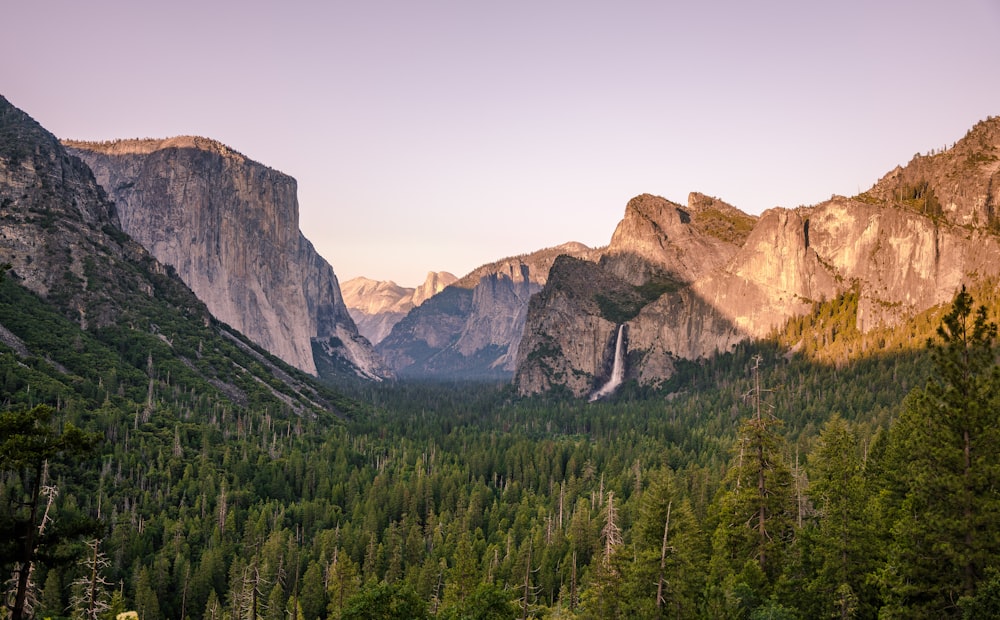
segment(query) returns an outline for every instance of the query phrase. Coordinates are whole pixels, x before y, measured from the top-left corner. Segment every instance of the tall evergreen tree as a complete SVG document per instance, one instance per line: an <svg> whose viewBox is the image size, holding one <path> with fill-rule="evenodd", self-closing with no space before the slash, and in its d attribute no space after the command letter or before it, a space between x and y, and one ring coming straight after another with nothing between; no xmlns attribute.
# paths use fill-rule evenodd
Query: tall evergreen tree
<svg viewBox="0 0 1000 620"><path fill-rule="evenodd" d="M55 410L45 405L39 405L27 410L17 410L0 413L0 476L10 476L10 482L0 487L3 495L0 505L0 570L12 572L9 607L12 620L20 620L28 615L35 586L32 577L36 562L61 543L91 529L86 523L60 524L58 531L47 526L54 517L51 507L56 491L50 469L62 461L72 461L92 453L97 439L68 423L60 432L52 419Z"/></svg>
<svg viewBox="0 0 1000 620"><path fill-rule="evenodd" d="M931 342L935 372L924 387L909 396L900 419L891 431L887 457L893 477L890 485L900 497L895 498L888 563L881 575L888 606L883 613L889 617L938 617L959 615L958 600L963 596L973 596L988 567L995 566L1000 555L1000 499L996 498L1000 482L1000 420L998 416L1000 377L993 348L997 333L997 324L988 321L986 307L974 308L972 296L962 287L938 331L939 342Z"/></svg>
<svg viewBox="0 0 1000 620"><path fill-rule="evenodd" d="M713 538L712 572L719 583L729 580L728 590L740 584L750 589L754 597L768 596L783 567L783 556L794 535L795 503L792 490L792 474L784 457L787 451L784 438L777 432L781 422L766 410L761 398L758 357L754 359L753 374L754 386L750 393L754 408L751 417L742 423L738 432L733 461L727 473L721 496L717 499L718 523Z"/></svg>
<svg viewBox="0 0 1000 620"><path fill-rule="evenodd" d="M809 457L810 477L808 492L817 513L816 525L807 529L805 552L813 571L806 583L806 596L810 601L809 611L817 615L847 618L870 616L873 612L873 593L869 591L868 577L874 568L875 533L868 518L867 503L870 492L865 474L863 457L855 431L845 420L836 415L825 424Z"/></svg>

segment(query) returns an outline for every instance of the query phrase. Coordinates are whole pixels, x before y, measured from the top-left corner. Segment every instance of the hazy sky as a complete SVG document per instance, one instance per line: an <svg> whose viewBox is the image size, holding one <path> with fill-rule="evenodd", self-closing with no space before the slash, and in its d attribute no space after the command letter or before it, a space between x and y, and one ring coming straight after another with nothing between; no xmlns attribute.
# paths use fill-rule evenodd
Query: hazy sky
<svg viewBox="0 0 1000 620"><path fill-rule="evenodd" d="M61 138L96 139L207 135L299 180L300 227L343 280L362 275L416 286L428 270L449 270L460 276L485 262L573 240L596 246L607 244L629 198L647 191L683 203L691 190L716 196L748 212L820 202L834 193L853 195L917 153L952 145L977 121L1000 112L1000 0L806 0L610 2L514 1L259 1L13 0L4 8L0 52L0 93Z"/></svg>

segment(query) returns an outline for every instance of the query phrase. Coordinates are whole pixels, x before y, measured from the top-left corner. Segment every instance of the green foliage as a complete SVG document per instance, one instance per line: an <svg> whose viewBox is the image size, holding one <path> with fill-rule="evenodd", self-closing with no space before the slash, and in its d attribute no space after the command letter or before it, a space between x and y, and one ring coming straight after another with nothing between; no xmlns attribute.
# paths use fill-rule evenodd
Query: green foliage
<svg viewBox="0 0 1000 620"><path fill-rule="evenodd" d="M989 568L986 573L984 580L978 584L975 596L966 596L959 600L959 607L962 613L963 620L995 619L1000 617L1000 572L995 568Z"/></svg>
<svg viewBox="0 0 1000 620"><path fill-rule="evenodd" d="M793 538L794 512L792 478L791 472L784 460L785 449L782 437L776 432L775 421L764 415L746 420L740 427L734 456L725 481L724 492L717 501L719 524L713 538L713 551L716 557L716 569L724 571L733 566L738 567L750 559L757 563L768 584L772 584L777 580L784 562L784 551Z"/></svg>
<svg viewBox="0 0 1000 620"><path fill-rule="evenodd" d="M747 216L734 209L721 210L712 208L699 210L694 213L694 224L706 233L721 240L731 243L742 244L752 229L756 219Z"/></svg>
<svg viewBox="0 0 1000 620"><path fill-rule="evenodd" d="M877 556L873 552L878 542L867 505L873 489L866 478L865 459L856 429L838 416L834 416L824 426L809 456L810 477L807 494L811 498L815 512L801 538L802 553L812 576L803 586L809 603L801 605L814 616L854 617L871 615L876 598L867 577L875 572Z"/></svg>
<svg viewBox="0 0 1000 620"><path fill-rule="evenodd" d="M908 617L957 615L956 601L963 596L975 596L976 588L1000 552L1000 506L992 496L1000 483L1000 429L996 416L1000 379L992 348L997 335L997 324L988 321L985 307L974 308L972 298L963 287L938 331L940 343L932 343L935 372L925 387L908 397L899 423L892 428L888 450L888 493L886 501L891 541L888 551L888 566L881 576L891 614Z"/></svg>
<svg viewBox="0 0 1000 620"><path fill-rule="evenodd" d="M863 357L854 348L831 364L817 363L818 356L789 355L776 343L745 344L713 360L681 364L666 393L631 385L614 403L587 403L551 396L519 400L510 385L483 383L411 383L351 385L348 397L287 371L293 382L276 380L274 361L223 327L153 304L121 324L86 331L8 280L0 284L0 321L18 340L0 348L1 412L21 415L40 403L51 406L51 429L80 428L103 435L100 459L61 471L60 493L54 505L60 527L93 519L101 524L109 583L120 584L118 608L141 609L147 617L221 620L248 616L307 620L409 613L443 618L558 617L864 617L913 611L917 601L896 583L889 567L913 555L904 537L949 553L958 548L947 529L916 528L905 513L936 515L923 507L931 492L962 498L942 485L957 476L931 477L931 461L953 462L939 444L958 435L950 426L959 414L925 422L931 411L959 411L962 384L970 395L997 392L990 378L960 384L962 378L995 374L988 347L937 346L935 380L904 402L913 386L924 386L931 366L921 351L885 348L881 356ZM38 565L40 592L48 607L68 604L70 585L81 577L78 536L66 536ZM827 348L863 338L851 330L857 302L849 294L821 305L800 331L827 330ZM988 546L995 530L975 530L975 580L968 590L961 570L946 572L962 611L989 597ZM938 592L942 577L916 561L904 576L914 591ZM612 495L621 542L604 562L608 497ZM318 402L341 402L353 415L342 419L305 404L304 394ZM985 487L975 486L975 514L994 515ZM770 387L760 412L747 410L744 394ZM4 494L23 490L20 479L9 473L0 479ZM995 402L975 413L985 429ZM960 323L947 318L945 334L959 334ZM164 276L161 293L169 299L170 280ZM974 313L965 320L976 335Z"/></svg>
<svg viewBox="0 0 1000 620"><path fill-rule="evenodd" d="M924 215L935 218L940 217L943 213L942 207L934 191L929 182L924 179L912 185L908 184L902 185L898 190L895 197L898 201L904 204L910 208Z"/></svg>
<svg viewBox="0 0 1000 620"><path fill-rule="evenodd" d="M65 546L94 531L94 524L85 519L76 518L67 510L57 522L57 511L52 508L58 493L58 479L84 464L82 459L93 451L98 438L84 432L69 423L62 430L53 425L53 409L45 405L38 405L30 409L18 409L0 412L0 542L0 572L14 575L10 608L12 620L19 620L29 613L30 600L34 593L32 575L36 561L45 560L55 563L66 558Z"/></svg>
<svg viewBox="0 0 1000 620"><path fill-rule="evenodd" d="M510 620L517 617L519 611L511 597L511 593L493 584L479 583L472 588L461 602L452 607L446 607L436 616L444 620Z"/></svg>
<svg viewBox="0 0 1000 620"><path fill-rule="evenodd" d="M347 601L345 608L341 616L342 620L395 620L403 618L418 620L428 618L427 605L410 586L381 583L367 586Z"/></svg>

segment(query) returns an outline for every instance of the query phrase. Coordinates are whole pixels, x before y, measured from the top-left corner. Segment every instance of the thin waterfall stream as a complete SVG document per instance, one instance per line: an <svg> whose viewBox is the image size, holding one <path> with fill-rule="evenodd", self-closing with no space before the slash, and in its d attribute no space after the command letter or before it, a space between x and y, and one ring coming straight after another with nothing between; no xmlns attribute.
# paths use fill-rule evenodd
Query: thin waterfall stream
<svg viewBox="0 0 1000 620"><path fill-rule="evenodd" d="M599 399L609 395L615 391L623 381L625 369L624 360L626 349L624 341L624 329L625 325L621 324L618 329L613 366L610 379L599 389L590 396L589 402L593 402Z"/></svg>

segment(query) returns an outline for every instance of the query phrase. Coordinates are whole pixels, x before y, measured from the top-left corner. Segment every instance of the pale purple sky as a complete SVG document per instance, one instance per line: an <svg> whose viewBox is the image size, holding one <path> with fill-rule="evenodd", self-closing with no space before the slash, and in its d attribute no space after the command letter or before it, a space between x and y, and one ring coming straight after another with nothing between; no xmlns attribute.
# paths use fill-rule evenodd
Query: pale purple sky
<svg viewBox="0 0 1000 620"><path fill-rule="evenodd" d="M211 137L299 180L300 227L343 280L361 275L416 286L430 269L464 274L483 263L573 240L596 246L607 244L629 198L647 191L683 203L691 190L716 196L750 213L819 202L834 193L853 195L917 153L952 145L977 121L1000 111L1000 0L791 0L675 2L454 1L336 2L222 0L13 0L4 8L0 52L0 92L61 138L102 139L196 134Z"/></svg>

